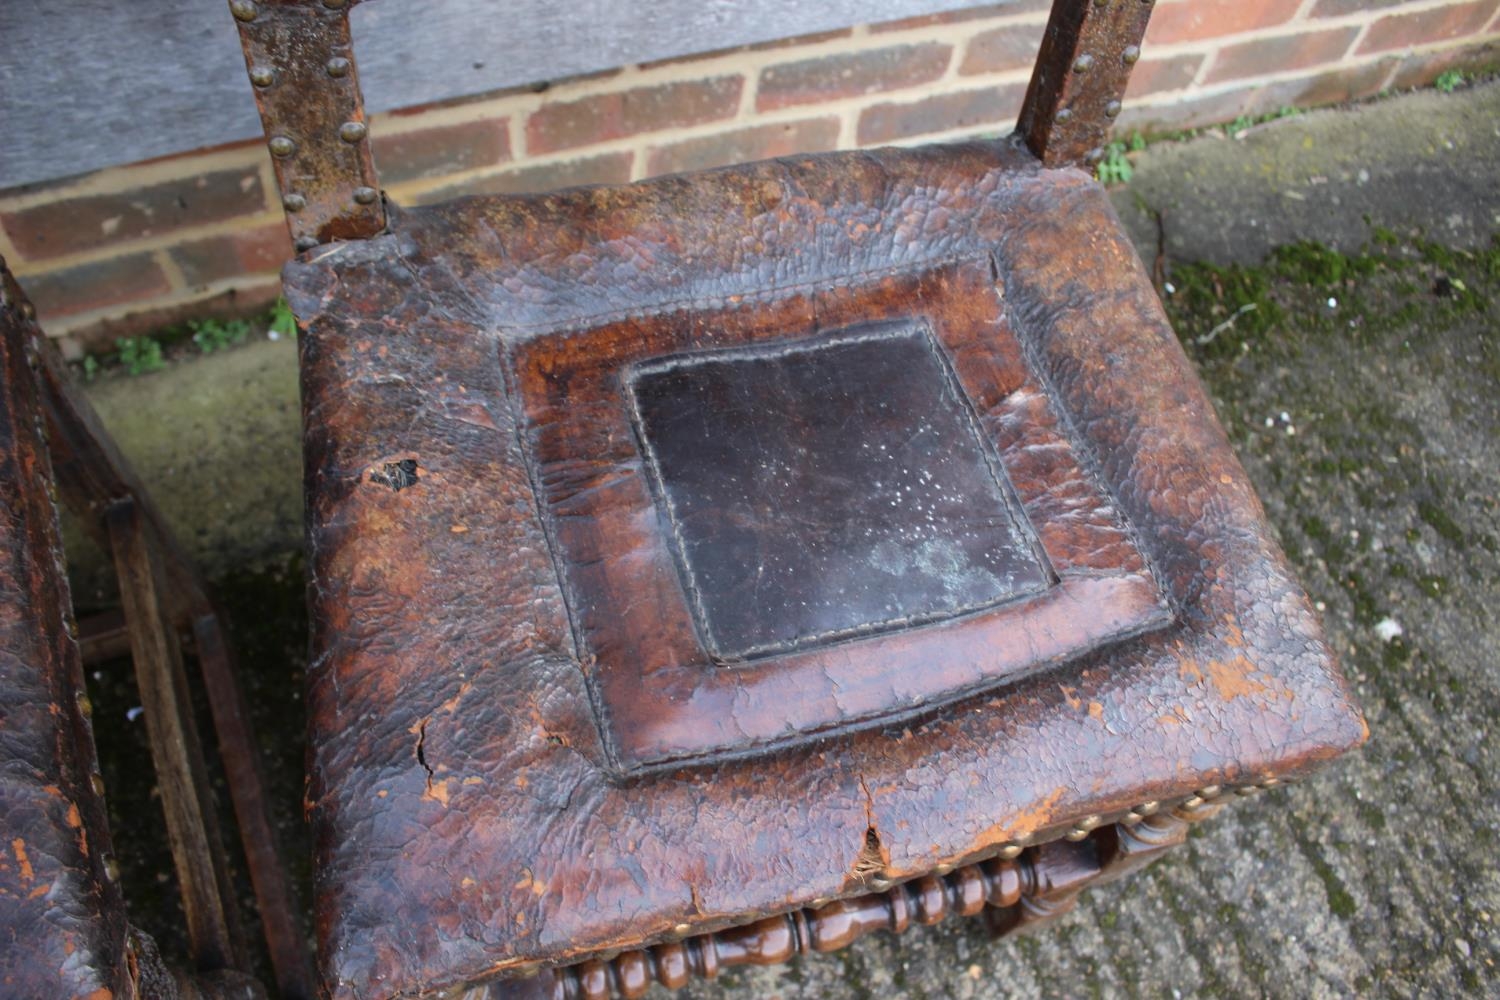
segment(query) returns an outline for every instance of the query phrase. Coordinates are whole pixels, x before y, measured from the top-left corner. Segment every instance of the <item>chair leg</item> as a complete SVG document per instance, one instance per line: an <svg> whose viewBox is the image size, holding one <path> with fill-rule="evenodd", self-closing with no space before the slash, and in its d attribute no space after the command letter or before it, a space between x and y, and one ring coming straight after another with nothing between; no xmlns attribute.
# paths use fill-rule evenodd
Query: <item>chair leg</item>
<svg viewBox="0 0 1500 1000"><path fill-rule="evenodd" d="M1103 157L1105 140L1120 109L1131 69L1140 56L1140 48L1153 6L1152 0L1058 0L1054 3L1017 127L1029 149L1049 167L1096 164Z"/></svg>
<svg viewBox="0 0 1500 1000"><path fill-rule="evenodd" d="M199 669L209 701L245 857L279 991L289 1000L312 997L314 990L310 958L297 915L299 911L267 806L261 755L250 726L232 655L203 581L150 500L150 496L114 444L87 399L79 394L54 348L38 339L34 346L53 466L62 497L110 548L116 548L116 532L106 526L116 506L127 502L156 568L154 601L159 602L159 616L175 648L177 631L190 628L197 648ZM136 614L127 603L123 629L104 628L90 647L89 656L116 650L127 632L132 653L137 641ZM232 895L225 900L233 911Z"/></svg>
<svg viewBox="0 0 1500 1000"><path fill-rule="evenodd" d="M130 625L131 645L150 746L195 962L200 970L245 967L233 893L190 702L180 650L160 594L161 569L142 518L133 501L125 499L110 507L106 519L125 612Z"/></svg>
<svg viewBox="0 0 1500 1000"><path fill-rule="evenodd" d="M296 915L297 910L291 885L278 853L278 839L267 806L262 766L232 654L216 612L209 611L196 617L192 627L202 677L206 688L249 873L260 910L263 929L280 993L287 1000L312 1000L314 980L307 949Z"/></svg>

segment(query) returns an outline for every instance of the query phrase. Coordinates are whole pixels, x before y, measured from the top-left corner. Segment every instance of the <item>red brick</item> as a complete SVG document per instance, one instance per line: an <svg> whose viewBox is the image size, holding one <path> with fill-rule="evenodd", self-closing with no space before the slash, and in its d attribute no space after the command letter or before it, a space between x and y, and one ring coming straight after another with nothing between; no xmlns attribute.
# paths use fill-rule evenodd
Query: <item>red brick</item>
<svg viewBox="0 0 1500 1000"><path fill-rule="evenodd" d="M939 78L946 71L953 49L947 44L927 43L848 53L840 53L771 66L761 72L756 98L757 110L764 111L916 86Z"/></svg>
<svg viewBox="0 0 1500 1000"><path fill-rule="evenodd" d="M1025 93L1025 83L936 96L908 104L887 103L872 106L861 113L858 125L858 141L861 146L877 145L920 135L960 129L979 129L984 126L1001 127L1007 130L1013 125Z"/></svg>
<svg viewBox="0 0 1500 1000"><path fill-rule="evenodd" d="M1381 59L1373 62L1261 85L1230 89L1219 93L1146 107L1128 106L1116 124L1116 134L1138 131L1149 133L1169 132L1224 123L1242 115L1262 114L1290 106L1309 107L1354 101L1372 96L1382 90L1396 60Z"/></svg>
<svg viewBox="0 0 1500 1000"><path fill-rule="evenodd" d="M69 198L60 192L60 200L3 214L3 223L17 249L26 260L40 260L91 249L264 211L265 201L257 168L213 172L113 194Z"/></svg>
<svg viewBox="0 0 1500 1000"><path fill-rule="evenodd" d="M836 148L840 123L833 116L757 126L679 142L649 150L648 171L651 175L674 173L801 153L828 151Z"/></svg>
<svg viewBox="0 0 1500 1000"><path fill-rule="evenodd" d="M1141 98L1152 94L1183 89L1191 84L1205 59L1203 55L1189 54L1159 59L1144 59L1133 68L1126 93L1128 98Z"/></svg>
<svg viewBox="0 0 1500 1000"><path fill-rule="evenodd" d="M782 39L771 40L752 44L744 48L749 51L769 51L822 43L852 36L852 28L839 29Z"/></svg>
<svg viewBox="0 0 1500 1000"><path fill-rule="evenodd" d="M168 253L189 286L202 286L225 280L254 275L276 274L293 253L286 225L278 221L250 229L208 237L171 248Z"/></svg>
<svg viewBox="0 0 1500 1000"><path fill-rule="evenodd" d="M748 45L718 49L645 62L640 64L641 69L653 69L661 67L688 64L721 57L737 52L774 50L814 45L852 36L852 29L845 28L789 38L777 39Z"/></svg>
<svg viewBox="0 0 1500 1000"><path fill-rule="evenodd" d="M1156 4L1146 36L1147 44L1163 44L1220 37L1274 26L1287 22L1297 11L1303 0L1163 0Z"/></svg>
<svg viewBox="0 0 1500 1000"><path fill-rule="evenodd" d="M426 193L418 200L422 203L432 204L467 195L536 193L592 184L620 184L629 182L634 154L629 151L603 154L555 163L532 165L454 184L436 191Z"/></svg>
<svg viewBox="0 0 1500 1000"><path fill-rule="evenodd" d="M1297 70L1340 61L1361 30L1357 25L1260 39L1224 46L1219 52L1205 80L1207 84Z"/></svg>
<svg viewBox="0 0 1500 1000"><path fill-rule="evenodd" d="M1254 114L1269 112L1284 107L1314 107L1358 101L1374 96L1383 89L1395 63L1395 58L1387 58L1357 66L1331 70L1296 79L1268 84L1254 91L1247 113Z"/></svg>
<svg viewBox="0 0 1500 1000"><path fill-rule="evenodd" d="M1311 17L1333 17L1364 13L1383 8L1387 8L1411 2L1413 0L1318 0L1311 12Z"/></svg>
<svg viewBox="0 0 1500 1000"><path fill-rule="evenodd" d="M1170 133L1230 121L1242 113L1251 96L1250 89L1236 89L1215 94L1170 101L1164 104L1145 106L1127 106L1117 121L1114 130L1117 135L1124 135L1134 131L1150 134Z"/></svg>
<svg viewBox="0 0 1500 1000"><path fill-rule="evenodd" d="M381 134L378 121L373 132L373 150L382 184L392 185L411 180L497 165L512 158L507 119L485 119L394 134Z"/></svg>
<svg viewBox="0 0 1500 1000"><path fill-rule="evenodd" d="M1015 2L989 5L942 13L918 16L869 26L872 33L881 33L944 25L1050 9L1050 0L1015 0Z"/></svg>
<svg viewBox="0 0 1500 1000"><path fill-rule="evenodd" d="M22 280L23 287L35 305L42 322L111 307L147 301L170 291L170 283L150 253L136 253L31 276Z"/></svg>
<svg viewBox="0 0 1500 1000"><path fill-rule="evenodd" d="M1429 43L1452 39L1480 32L1497 9L1497 0L1479 0L1479 2L1465 3L1408 13L1397 13L1384 16L1372 24L1359 48L1360 54L1407 48Z"/></svg>
<svg viewBox="0 0 1500 1000"><path fill-rule="evenodd" d="M1006 26L978 34L970 40L960 69L962 75L1030 69L1036 59L1044 29L1041 23Z"/></svg>
<svg viewBox="0 0 1500 1000"><path fill-rule="evenodd" d="M1452 69L1480 71L1494 68L1500 60L1500 44L1492 41L1479 44L1408 56L1403 60L1389 84L1392 89L1406 89L1430 84L1442 73Z"/></svg>
<svg viewBox="0 0 1500 1000"><path fill-rule="evenodd" d="M533 155L573 148L667 128L701 123L730 117L737 111L744 80L738 75L701 80L668 83L544 105L530 116L526 126L528 152Z"/></svg>

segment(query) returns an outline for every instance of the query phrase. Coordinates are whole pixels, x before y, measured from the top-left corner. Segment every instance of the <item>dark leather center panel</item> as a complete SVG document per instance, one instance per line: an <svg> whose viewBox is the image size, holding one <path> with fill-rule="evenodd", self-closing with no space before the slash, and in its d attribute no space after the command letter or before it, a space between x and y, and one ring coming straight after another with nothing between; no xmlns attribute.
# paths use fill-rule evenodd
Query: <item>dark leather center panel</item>
<svg viewBox="0 0 1500 1000"><path fill-rule="evenodd" d="M761 750L818 733L899 718L987 686L1087 654L1107 642L1167 624L1171 615L1116 506L1077 452L1046 388L1032 374L987 256L849 278L837 285L776 287L756 302L688 303L653 316L614 318L521 343L510 357L524 414L523 444L566 589L571 625L613 760L626 772Z"/></svg>
<svg viewBox="0 0 1500 1000"><path fill-rule="evenodd" d="M684 355L638 366L629 381L635 420L696 621L711 656L723 662L811 646L828 640L919 624L983 608L1045 588L1052 580L986 447L949 368L923 323L913 321L855 327L798 343Z"/></svg>

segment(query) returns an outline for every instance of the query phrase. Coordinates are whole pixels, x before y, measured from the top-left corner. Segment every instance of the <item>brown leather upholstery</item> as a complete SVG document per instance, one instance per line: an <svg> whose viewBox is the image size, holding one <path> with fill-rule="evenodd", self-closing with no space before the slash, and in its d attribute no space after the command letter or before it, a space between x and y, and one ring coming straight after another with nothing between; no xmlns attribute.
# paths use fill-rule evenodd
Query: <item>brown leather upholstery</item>
<svg viewBox="0 0 1500 1000"><path fill-rule="evenodd" d="M1364 725L1105 194L1080 170L1046 169L1019 145L1001 142L788 159L616 188L466 200L391 214L387 235L317 248L285 270L286 291L301 324L315 659L309 672L318 926L327 985L340 998L417 993L739 925L1062 838L1087 843L1092 878L1121 834L1108 824L1147 800L1201 802L1194 790L1293 776L1360 742ZM1031 871L1071 871L1047 851L1029 847Z"/></svg>
<svg viewBox="0 0 1500 1000"><path fill-rule="evenodd" d="M127 930L124 900L107 870L110 839L99 787L79 650L70 633L71 600L61 561L61 543L34 376L26 354L28 318L7 272L0 262L0 380L0 690L0 943L0 995L15 997L63 997L134 994L126 966Z"/></svg>

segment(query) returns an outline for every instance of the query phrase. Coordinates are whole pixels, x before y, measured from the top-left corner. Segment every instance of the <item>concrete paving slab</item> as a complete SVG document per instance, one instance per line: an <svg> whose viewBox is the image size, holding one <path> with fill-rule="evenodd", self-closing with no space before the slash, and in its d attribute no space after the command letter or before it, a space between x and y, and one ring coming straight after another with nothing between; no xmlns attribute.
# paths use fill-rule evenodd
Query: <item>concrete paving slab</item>
<svg viewBox="0 0 1500 1000"><path fill-rule="evenodd" d="M1190 142L1156 142L1137 155L1131 184L1115 192L1114 203L1145 261L1151 262L1161 248L1174 260L1256 264L1271 248L1310 239L1345 252L1353 252L1370 241L1373 227L1381 226L1403 233L1418 231L1449 246L1482 247L1500 224L1500 82L1488 82L1446 95L1431 89L1346 110L1320 110L1267 122L1228 138L1216 129ZM1161 240L1156 216L1160 215L1165 238Z"/></svg>

